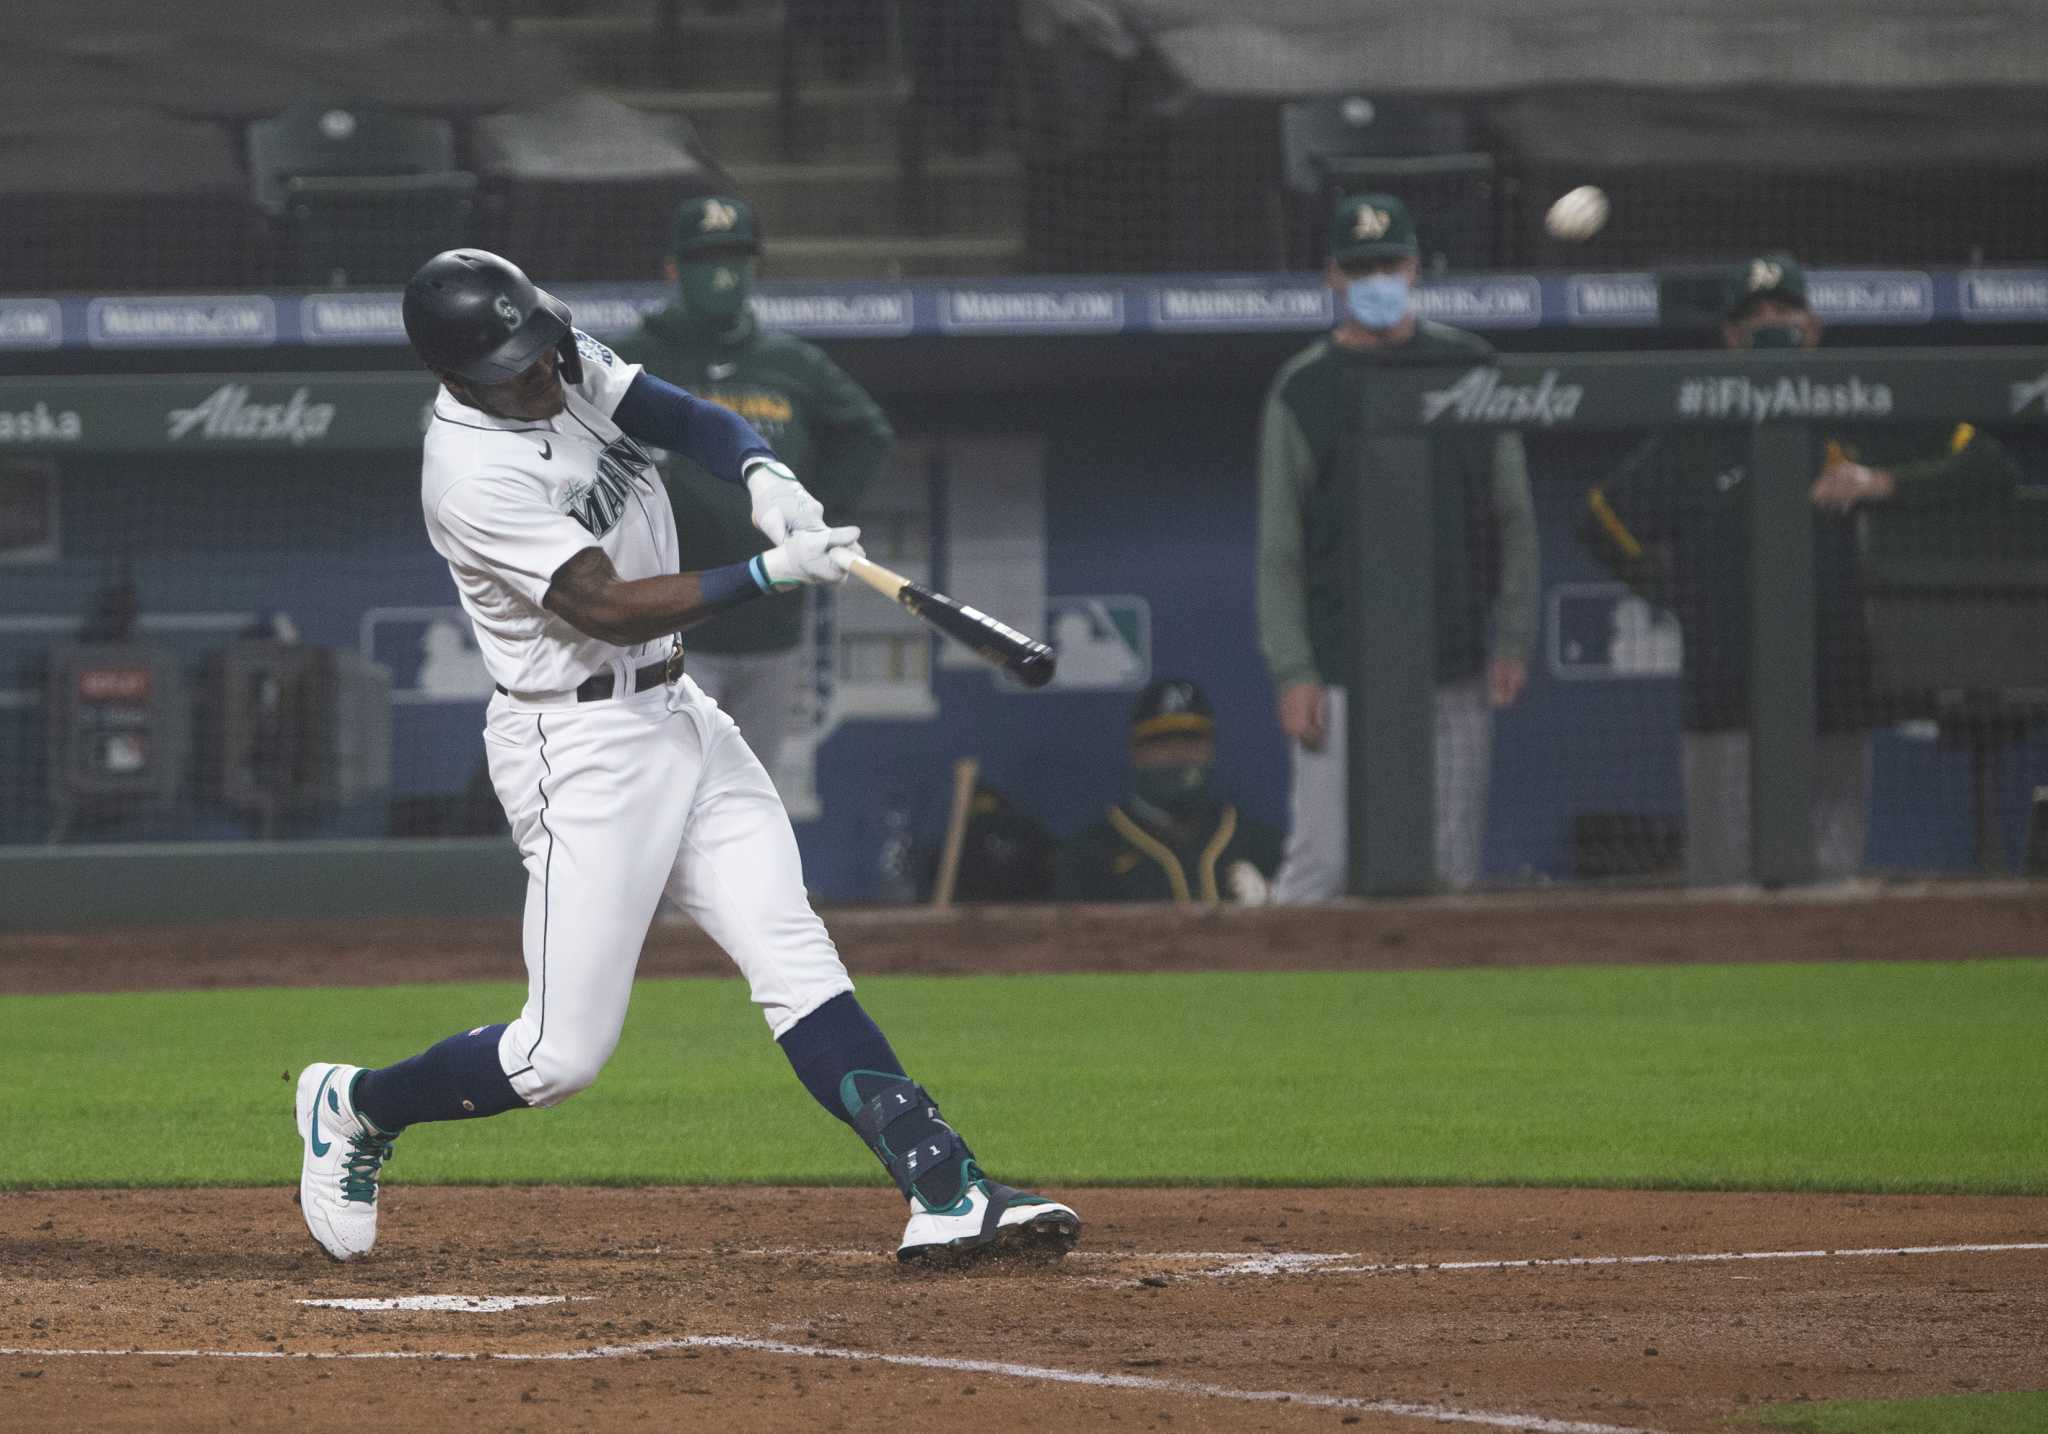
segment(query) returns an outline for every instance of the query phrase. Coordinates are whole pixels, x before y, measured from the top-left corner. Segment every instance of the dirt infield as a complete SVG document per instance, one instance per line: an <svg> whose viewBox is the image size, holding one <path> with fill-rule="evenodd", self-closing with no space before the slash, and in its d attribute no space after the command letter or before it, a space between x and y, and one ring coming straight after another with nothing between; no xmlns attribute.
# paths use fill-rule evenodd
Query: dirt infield
<svg viewBox="0 0 2048 1434"><path fill-rule="evenodd" d="M266 1190L0 1193L0 1430L574 1430L1273 1429L1484 1427L1576 1434L1707 1431L1764 1402L2048 1387L2048 1199L1499 1190L1062 1190L1088 1221L1081 1250L1063 1264L938 1273L902 1269L890 1257L901 1208L887 1189L436 1189L389 1185L376 1257L337 1267L311 1246L286 1186ZM2048 896L2010 887L1792 898L1480 901L1208 916L1100 911L845 915L832 925L858 972L1409 967L1726 960L1953 959L2038 953ZM465 923L358 924L0 937L0 992L516 978L511 927ZM726 971L722 956L683 929L661 928L641 969L649 977ZM509 1307L354 1309L304 1301L517 1296Z"/></svg>
<svg viewBox="0 0 2048 1434"><path fill-rule="evenodd" d="M825 913L835 938L854 975L1070 971L1413 969L1470 967L1866 960L1947 960L2040 954L2048 924L2048 883L1859 885L1820 893L1607 894L1558 893L1205 912L1156 907L1035 906L961 909L950 913L858 909ZM368 920L0 933L0 993L263 986L385 985L404 981L523 980L517 920ZM643 978L734 974L727 958L692 926L663 924L652 932L638 971Z"/></svg>
<svg viewBox="0 0 2048 1434"><path fill-rule="evenodd" d="M311 1248L286 1190L28 1193L0 1196L0 1347L129 1354L0 1354L0 1428L34 1430L735 1428L749 1430L1146 1428L1419 1430L1455 1417L1487 1428L1705 1431L1763 1401L2048 1387L2048 1201L1465 1190L1067 1191L1090 1221L1083 1250L1062 1265L936 1275L903 1270L888 1255L898 1207L887 1190L451 1190L391 1188L382 1243L370 1262L338 1267ZM1682 1262L1379 1270L1370 1266L1952 1245L2034 1245L2033 1249ZM550 1297L558 1302L488 1313L307 1307L301 1300L453 1295Z"/></svg>

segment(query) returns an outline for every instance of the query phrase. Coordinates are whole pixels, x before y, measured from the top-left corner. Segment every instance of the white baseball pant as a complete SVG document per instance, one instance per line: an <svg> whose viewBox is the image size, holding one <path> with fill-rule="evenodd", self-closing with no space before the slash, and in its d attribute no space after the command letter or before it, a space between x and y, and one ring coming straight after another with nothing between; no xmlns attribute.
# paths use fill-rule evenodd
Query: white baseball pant
<svg viewBox="0 0 2048 1434"><path fill-rule="evenodd" d="M718 942L741 970L775 1037L852 984L823 925L808 903L794 834L772 783L731 720L685 675L674 684L598 702L527 706L501 693L491 701L484 735L492 778L529 875L522 943L530 984L525 1007L500 1040L499 1057L515 1091L532 1106L554 1105L592 1084L618 1043L644 938L664 892ZM630 673L622 660L615 675L630 692Z"/></svg>

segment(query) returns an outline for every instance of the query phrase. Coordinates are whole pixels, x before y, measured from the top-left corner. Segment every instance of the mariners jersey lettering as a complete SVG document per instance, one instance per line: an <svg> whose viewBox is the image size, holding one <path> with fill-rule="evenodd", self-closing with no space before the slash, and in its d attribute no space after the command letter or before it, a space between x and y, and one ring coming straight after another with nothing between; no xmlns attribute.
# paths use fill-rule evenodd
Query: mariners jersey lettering
<svg viewBox="0 0 2048 1434"><path fill-rule="evenodd" d="M678 543L668 495L647 452L614 424L610 416L641 370L580 331L575 335L584 373L581 384L565 386L566 408L549 420L501 419L463 404L444 388L437 397L423 447L422 500L430 541L446 560L492 679L512 692L562 692L622 660L636 664L666 650L666 638L624 649L580 633L541 606L553 574L570 558L589 546L601 547L622 579L633 579L678 572Z"/></svg>

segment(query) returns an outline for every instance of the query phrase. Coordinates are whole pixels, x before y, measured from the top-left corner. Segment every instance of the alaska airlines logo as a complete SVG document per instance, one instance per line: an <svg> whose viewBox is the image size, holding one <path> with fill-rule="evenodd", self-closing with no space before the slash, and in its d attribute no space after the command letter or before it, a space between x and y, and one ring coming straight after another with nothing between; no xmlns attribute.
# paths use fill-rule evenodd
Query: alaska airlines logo
<svg viewBox="0 0 2048 1434"><path fill-rule="evenodd" d="M300 386L284 404L251 404L249 387L232 383L223 385L193 407L168 411L166 418L168 440L177 441L194 434L204 439L230 441L287 441L296 446L325 437L334 418L335 405L309 402L309 390Z"/></svg>
<svg viewBox="0 0 2048 1434"><path fill-rule="evenodd" d="M593 479L577 481L568 488L561 501L562 510L595 537L603 537L615 527L624 514L636 483L644 481L654 465L649 454L630 438L623 435L605 448L598 458Z"/></svg>
<svg viewBox="0 0 2048 1434"><path fill-rule="evenodd" d="M2010 413L2016 416L2023 412L2030 406L2037 403L2048 413L2048 371L2044 371L2039 378L2031 382L2015 382L2010 385Z"/></svg>
<svg viewBox="0 0 2048 1434"><path fill-rule="evenodd" d="M0 443L76 443L82 438L82 420L78 411L66 409L52 410L45 401L38 401L33 407L19 412L0 411Z"/></svg>
<svg viewBox="0 0 2048 1434"><path fill-rule="evenodd" d="M1556 369L1545 370L1537 385L1502 384L1498 371L1490 367L1475 367L1447 388L1426 392L1422 395L1422 422L1431 424L1448 414L1456 422L1554 425L1558 421L1569 421L1575 414L1585 391L1581 385L1560 383Z"/></svg>

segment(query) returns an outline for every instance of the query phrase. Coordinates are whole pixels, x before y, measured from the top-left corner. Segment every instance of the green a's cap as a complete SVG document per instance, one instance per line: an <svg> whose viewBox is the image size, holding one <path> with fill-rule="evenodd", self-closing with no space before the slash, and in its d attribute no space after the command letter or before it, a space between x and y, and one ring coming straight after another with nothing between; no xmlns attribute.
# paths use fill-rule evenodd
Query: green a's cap
<svg viewBox="0 0 2048 1434"><path fill-rule="evenodd" d="M736 196L713 195L685 200L676 207L672 224L671 254L680 260L705 251L741 249L758 254L761 246L753 209L746 201Z"/></svg>
<svg viewBox="0 0 2048 1434"><path fill-rule="evenodd" d="M1757 299L1772 298L1804 307L1808 306L1807 284L1803 269L1794 256L1785 252L1775 252L1756 257L1739 266L1730 276L1729 296L1726 311L1731 318Z"/></svg>
<svg viewBox="0 0 2048 1434"><path fill-rule="evenodd" d="M1333 215L1330 237L1330 257L1340 264L1354 259L1418 256L1419 248L1415 224L1404 202L1383 192L1340 197Z"/></svg>

